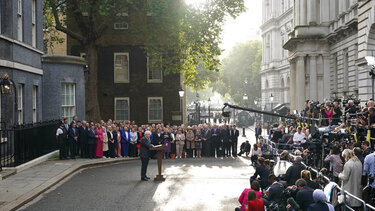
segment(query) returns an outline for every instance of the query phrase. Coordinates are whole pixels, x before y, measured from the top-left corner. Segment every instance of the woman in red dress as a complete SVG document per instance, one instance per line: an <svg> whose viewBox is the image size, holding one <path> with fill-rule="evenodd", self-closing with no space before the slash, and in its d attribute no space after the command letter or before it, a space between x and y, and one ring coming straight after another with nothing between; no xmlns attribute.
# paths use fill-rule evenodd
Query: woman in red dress
<svg viewBox="0 0 375 211"><path fill-rule="evenodd" d="M251 189L248 193L248 211L264 211L264 204L263 200L257 198L256 192L252 190Z"/></svg>
<svg viewBox="0 0 375 211"><path fill-rule="evenodd" d="M97 123L96 126L96 131L98 135L97 142L96 153L96 157L98 158L102 158L103 156L103 131L99 123Z"/></svg>

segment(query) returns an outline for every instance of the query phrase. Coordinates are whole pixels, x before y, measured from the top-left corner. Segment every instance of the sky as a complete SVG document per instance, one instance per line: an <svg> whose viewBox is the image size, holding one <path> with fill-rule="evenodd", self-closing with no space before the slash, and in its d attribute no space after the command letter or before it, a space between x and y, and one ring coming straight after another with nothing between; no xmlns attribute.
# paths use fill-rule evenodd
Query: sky
<svg viewBox="0 0 375 211"><path fill-rule="evenodd" d="M224 51L221 57L223 58L228 55L228 54L235 44L245 42L251 40L261 40L260 31L260 27L262 19L262 0L245 0L245 6L247 10L235 19L228 17L223 27L223 32L221 38L222 38L222 42L220 46ZM205 2L205 0L185 0L186 3L196 6Z"/></svg>

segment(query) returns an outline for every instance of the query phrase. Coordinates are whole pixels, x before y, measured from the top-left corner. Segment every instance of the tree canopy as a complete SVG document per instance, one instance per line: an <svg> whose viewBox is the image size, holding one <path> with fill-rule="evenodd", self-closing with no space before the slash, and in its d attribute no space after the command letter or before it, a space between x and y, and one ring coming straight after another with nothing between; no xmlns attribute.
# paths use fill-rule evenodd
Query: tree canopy
<svg viewBox="0 0 375 211"><path fill-rule="evenodd" d="M142 42L148 53L161 55L163 59L163 66L164 74L175 73L183 73L185 79L184 83L189 86L193 86L197 84L202 88L209 80L204 77L198 77L198 69L204 68L209 71L215 72L219 71L221 50L219 46L223 24L226 16L236 17L245 10L244 0L206 0L202 6L198 8L187 6L184 0L44 0L45 11L51 11L44 16L53 17L53 27L57 30L61 31L79 42L86 51L86 57L91 73L87 76L86 86L90 91L90 96L86 96L87 112L88 118L95 120L100 119L100 113L97 95L97 50L101 36L112 26L115 20L121 19L126 9L138 12L137 23L132 31L133 37L141 39L133 42ZM75 26L78 30L73 30L71 26Z"/></svg>
<svg viewBox="0 0 375 211"><path fill-rule="evenodd" d="M243 99L243 95L246 94L248 95L248 99L247 104L251 106L254 105L254 99L260 98L261 88L261 80L260 76L262 51L262 45L260 41L249 41L249 42L238 44L233 48L227 57L223 59L223 64L221 69L219 78L217 82L211 85L212 89L224 96L229 95L236 104L242 105L245 103Z"/></svg>

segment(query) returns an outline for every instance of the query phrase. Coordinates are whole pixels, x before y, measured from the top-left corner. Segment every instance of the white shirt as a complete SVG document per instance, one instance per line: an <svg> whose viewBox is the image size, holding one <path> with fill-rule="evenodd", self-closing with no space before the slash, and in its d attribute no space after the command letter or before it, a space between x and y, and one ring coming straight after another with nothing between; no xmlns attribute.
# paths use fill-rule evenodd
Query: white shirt
<svg viewBox="0 0 375 211"><path fill-rule="evenodd" d="M299 142L298 141L302 143L305 143L306 142L305 138L306 136L305 134L301 132L301 133L296 132L293 137L293 141L295 142Z"/></svg>
<svg viewBox="0 0 375 211"><path fill-rule="evenodd" d="M56 132L56 136L58 136L62 134L63 134L63 130L60 128L58 128Z"/></svg>

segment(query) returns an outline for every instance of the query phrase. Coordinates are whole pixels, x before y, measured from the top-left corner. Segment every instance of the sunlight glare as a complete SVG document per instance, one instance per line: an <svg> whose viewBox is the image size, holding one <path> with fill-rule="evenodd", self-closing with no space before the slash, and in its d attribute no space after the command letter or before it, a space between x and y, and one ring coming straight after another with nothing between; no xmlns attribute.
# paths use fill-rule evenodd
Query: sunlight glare
<svg viewBox="0 0 375 211"><path fill-rule="evenodd" d="M190 6L192 6L198 8L207 2L207 0L185 0L185 3Z"/></svg>

